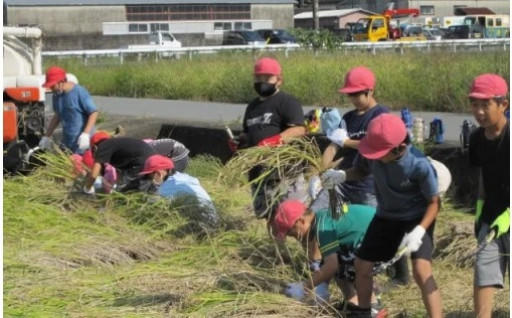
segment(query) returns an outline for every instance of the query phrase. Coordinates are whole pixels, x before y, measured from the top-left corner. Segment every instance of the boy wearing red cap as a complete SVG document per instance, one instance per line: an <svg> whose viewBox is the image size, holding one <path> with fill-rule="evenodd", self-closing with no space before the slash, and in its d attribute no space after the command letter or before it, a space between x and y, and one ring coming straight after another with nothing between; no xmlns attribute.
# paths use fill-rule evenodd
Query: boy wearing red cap
<svg viewBox="0 0 512 318"><path fill-rule="evenodd" d="M126 137L120 137L112 138L108 133L100 131L95 133L90 140L90 145L93 155L94 163L86 179L83 191L90 194L94 193L93 183L101 173L107 163L113 166L117 171L119 176L117 185L120 192L124 192L132 190L138 190L142 191L147 189L149 182L145 182L140 178L139 174L143 169L146 159L155 153L154 149L145 142L139 139Z"/></svg>
<svg viewBox="0 0 512 318"><path fill-rule="evenodd" d="M355 159L353 167L345 171L329 169L322 177L324 187L330 188L347 180L357 180L372 173L374 177L374 183L378 206L376 213L356 254L355 266L356 270L356 286L359 303L360 317L370 317L370 307L373 282L372 268L375 262L385 262L391 259L397 251L404 249L411 255L414 279L421 291L424 304L430 318L442 317L441 296L432 273L433 232L440 205L436 172L426 157L416 148L411 145L406 128L400 117L389 114L381 114L370 122L366 133L359 145L359 154Z"/></svg>
<svg viewBox="0 0 512 318"><path fill-rule="evenodd" d="M277 60L265 57L258 60L254 66L253 86L259 96L247 106L243 120L243 131L238 138L240 146L248 147L259 146L277 146L290 139L297 138L305 135L306 131L304 124L304 113L301 105L297 99L279 90L283 82L282 69ZM281 181L277 175L265 179L262 186L254 185L253 189L254 197L253 204L256 216L260 218L270 218L275 207L270 201ZM249 181L254 180L261 174L264 168L259 165L249 171ZM286 192L301 186L296 182L289 186ZM230 141L230 149L236 150L237 145ZM298 195L289 193L284 196Z"/></svg>
<svg viewBox="0 0 512 318"><path fill-rule="evenodd" d="M506 269L509 265L510 223L510 152L509 121L504 113L510 105L507 99L508 89L506 81L501 77L495 74L482 74L475 78L470 89L469 97L473 115L480 126L471 136L469 146L469 158L472 165L480 168L479 192L476 207L475 233L479 246L483 246L477 251L474 273L474 299L475 313L477 317L490 318L492 313L494 290L498 288L503 288Z"/></svg>
<svg viewBox="0 0 512 318"><path fill-rule="evenodd" d="M318 243L323 260L321 266L313 271L311 279L305 282L289 284L285 291L285 295L301 300L305 298L307 290L312 290L324 283L328 283L331 278L335 278L343 294L349 313L358 303L356 292L353 285L355 277L353 264L355 251L360 244L375 213L375 207L349 204L343 214L336 220L332 218L330 209L323 209L316 212L306 207L301 201L289 199L281 203L277 209L273 224L274 237L278 240L284 240L286 236L291 236L302 242L306 238L314 244ZM375 317L380 310L378 302L375 298L372 304L372 311ZM314 292L318 295L318 290Z"/></svg>
<svg viewBox="0 0 512 318"><path fill-rule="evenodd" d="M188 214L192 213L196 211L201 214L201 221L205 222L207 226L214 226L218 223L219 218L212 201L209 195L200 184L198 179L187 174L176 171L175 163L169 158L160 154L156 154L149 157L145 162L144 169L139 175L150 178L152 183L157 189L156 193L171 200L184 200L184 206L191 209L187 209ZM196 209L197 206L201 209Z"/></svg>
<svg viewBox="0 0 512 318"><path fill-rule="evenodd" d="M59 122L62 126L62 145L74 153L82 154L89 146L90 135L94 132L94 128L98 115L97 108L90 95L84 87L67 80L66 71L60 67L52 66L47 71L46 76L46 80L42 87L49 89L53 92L52 99L54 114L49 124L45 134L38 145L42 149L49 149L51 145L51 137Z"/></svg>

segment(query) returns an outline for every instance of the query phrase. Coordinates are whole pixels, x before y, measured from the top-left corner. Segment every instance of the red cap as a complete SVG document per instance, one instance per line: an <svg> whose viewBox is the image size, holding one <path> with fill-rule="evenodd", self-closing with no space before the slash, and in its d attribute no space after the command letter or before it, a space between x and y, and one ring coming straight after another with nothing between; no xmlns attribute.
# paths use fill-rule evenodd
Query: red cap
<svg viewBox="0 0 512 318"><path fill-rule="evenodd" d="M65 70L61 68L56 66L52 66L47 70L46 74L46 78L45 82L42 86L42 87L49 88L61 81L65 81L66 79L66 72Z"/></svg>
<svg viewBox="0 0 512 318"><path fill-rule="evenodd" d="M487 73L489 74L483 74L476 77L471 85L469 97L477 99L488 99L496 97L505 97L508 92L508 87L506 81L501 76L494 74Z"/></svg>
<svg viewBox="0 0 512 318"><path fill-rule="evenodd" d="M106 139L108 139L112 136L108 133L103 131L98 131L91 137L90 142L90 146L91 148L96 145L100 142Z"/></svg>
<svg viewBox="0 0 512 318"><path fill-rule="evenodd" d="M268 75L280 75L282 70L280 65L278 61L274 59L266 57L260 59L255 63L254 68L254 74L257 75L263 74Z"/></svg>
<svg viewBox="0 0 512 318"><path fill-rule="evenodd" d="M306 206L302 202L298 200L289 199L284 201L278 207L274 219L273 234L276 239L282 241L285 237L288 231L292 228L299 217L303 215L306 210Z"/></svg>
<svg viewBox="0 0 512 318"><path fill-rule="evenodd" d="M400 145L405 139L407 135L407 131L404 123L400 117L386 113L378 116L369 122L366 134L361 140L358 149L361 155L369 159L378 159L384 156L392 149Z"/></svg>
<svg viewBox="0 0 512 318"><path fill-rule="evenodd" d="M144 170L138 175L146 175L154 172L160 170L169 170L174 168L174 165L173 161L169 158L165 156L161 155L152 155L145 161Z"/></svg>
<svg viewBox="0 0 512 318"><path fill-rule="evenodd" d="M375 76L371 70L363 66L359 66L352 69L346 74L345 79L344 86L337 91L343 93L354 93L372 89L372 91L375 87L376 80Z"/></svg>

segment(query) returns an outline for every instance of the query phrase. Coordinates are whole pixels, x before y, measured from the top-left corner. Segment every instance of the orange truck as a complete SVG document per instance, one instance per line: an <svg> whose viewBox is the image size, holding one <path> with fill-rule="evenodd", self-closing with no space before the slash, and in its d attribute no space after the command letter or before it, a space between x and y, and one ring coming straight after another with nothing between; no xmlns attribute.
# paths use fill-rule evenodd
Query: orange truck
<svg viewBox="0 0 512 318"><path fill-rule="evenodd" d="M396 41L417 41L426 40L425 36L422 33L410 35L401 34L401 29L392 27L391 23L391 19L400 16L417 17L420 13L418 9L394 9L391 5L388 9L384 11L382 15L375 15L359 19L354 29L353 37L355 41L368 41L372 42L393 40Z"/></svg>

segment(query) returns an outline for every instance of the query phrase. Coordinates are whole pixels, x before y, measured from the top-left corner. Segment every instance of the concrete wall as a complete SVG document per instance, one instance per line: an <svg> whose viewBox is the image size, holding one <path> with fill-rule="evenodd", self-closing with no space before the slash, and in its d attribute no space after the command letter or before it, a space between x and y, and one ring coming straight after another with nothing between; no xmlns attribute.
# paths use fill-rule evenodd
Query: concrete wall
<svg viewBox="0 0 512 318"><path fill-rule="evenodd" d="M10 25L29 24L36 24L42 26L45 35L55 36L58 35L73 35L102 33L102 22L108 21L113 22L122 21L126 21L124 6L90 6L86 7L78 6L67 6L65 7L8 7L8 17Z"/></svg>
<svg viewBox="0 0 512 318"><path fill-rule="evenodd" d="M273 20L273 28L278 29L288 29L294 27L294 7L292 4L288 5L256 5L252 4L251 7L251 19L258 20Z"/></svg>
<svg viewBox="0 0 512 318"><path fill-rule="evenodd" d="M409 0L409 8L420 8L420 6L426 6L433 5L435 12L435 16L450 16L454 15L454 6L459 5L464 5L468 7L484 7L488 8L497 14L503 14L510 15L510 4L509 0L455 0L451 1L435 0L428 1L422 0Z"/></svg>

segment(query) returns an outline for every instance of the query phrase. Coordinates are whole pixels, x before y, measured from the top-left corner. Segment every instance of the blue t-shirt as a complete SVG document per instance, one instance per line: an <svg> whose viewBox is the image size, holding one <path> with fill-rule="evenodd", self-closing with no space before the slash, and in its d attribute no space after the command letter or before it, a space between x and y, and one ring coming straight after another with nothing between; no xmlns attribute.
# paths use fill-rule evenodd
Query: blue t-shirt
<svg viewBox="0 0 512 318"><path fill-rule="evenodd" d="M370 121L374 118L383 113L389 113L389 110L385 105L378 104L362 114L357 114L357 110L352 110L344 114L343 119L345 122L348 135L350 139L357 140L361 140L366 135L366 131ZM345 185L355 191L362 191L366 193L374 193L373 177L370 175L361 180L348 182L345 182ZM356 149L345 147L343 150L343 158L339 165L339 169L345 170L353 166L353 162L358 152Z"/></svg>
<svg viewBox="0 0 512 318"><path fill-rule="evenodd" d="M85 127L90 114L97 111L97 108L90 95L85 88L77 84L75 84L73 88L68 92L60 94L53 94L53 110L59 117L62 128L62 143L73 152L77 152L78 148L77 142L80 135L83 131ZM94 127L90 132L91 136L94 132Z"/></svg>
<svg viewBox="0 0 512 318"><path fill-rule="evenodd" d="M435 170L431 164L421 151L416 148L409 145L404 155L396 161L387 164L377 160L370 160L358 155L354 163L359 168L366 172L373 174L378 205L376 215L385 219L396 220L409 220L420 218L425 214L429 199L433 196L438 194L438 187L437 176Z"/></svg>
<svg viewBox="0 0 512 318"><path fill-rule="evenodd" d="M189 175L184 173L177 172L168 178L159 188L158 194L171 199L175 199L181 196L193 196L197 198L200 203L207 205L212 205L212 201L208 193L204 190L200 184L198 179Z"/></svg>

